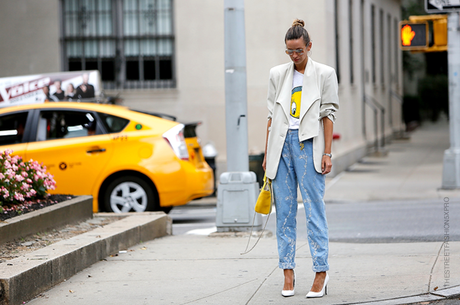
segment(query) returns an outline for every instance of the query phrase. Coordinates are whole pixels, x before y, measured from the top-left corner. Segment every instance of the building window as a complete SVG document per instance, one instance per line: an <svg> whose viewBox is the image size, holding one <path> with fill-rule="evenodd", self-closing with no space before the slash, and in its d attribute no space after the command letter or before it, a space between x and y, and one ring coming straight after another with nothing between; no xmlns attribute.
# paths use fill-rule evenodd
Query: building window
<svg viewBox="0 0 460 305"><path fill-rule="evenodd" d="M338 12L339 10L338 5L338 0L335 0L334 21L335 19L335 42L336 68L336 72L339 84L341 79L340 70L340 50L339 43L340 45L339 34L339 17Z"/></svg>
<svg viewBox="0 0 460 305"><path fill-rule="evenodd" d="M349 0L348 22L349 24L349 58L350 78L350 83L353 84L354 82L354 72L353 51L354 47L353 42L353 0Z"/></svg>
<svg viewBox="0 0 460 305"><path fill-rule="evenodd" d="M172 22L172 0L61 0L63 9L62 20L63 29L64 69L68 71L83 70L100 70L104 88L108 89L137 88L166 88L175 87L175 78L173 57L174 41Z"/></svg>
<svg viewBox="0 0 460 305"><path fill-rule="evenodd" d="M376 81L376 49L375 42L376 44L375 35L375 7L372 3L371 8L371 51L372 71L372 81L375 85Z"/></svg>
<svg viewBox="0 0 460 305"><path fill-rule="evenodd" d="M365 56L366 44L367 40L366 39L366 32L365 23L366 25L365 16L365 5L364 0L361 0L360 3L359 11L360 17L359 19L360 23L360 54L359 59L360 57L361 80L364 88L364 84L369 82L369 74L367 69L366 68L366 60ZM363 91L363 95L364 97L364 93Z"/></svg>
<svg viewBox="0 0 460 305"><path fill-rule="evenodd" d="M385 56L385 51L384 44L383 46L385 40L384 35L384 12L381 8L380 13L380 36L380 48L379 46L380 52L380 56L379 60L380 64L380 80L383 87L385 84L385 74L384 65L386 61ZM390 44L390 41L385 42Z"/></svg>
<svg viewBox="0 0 460 305"><path fill-rule="evenodd" d="M391 16L389 13L387 16L387 33L388 37L387 52L388 63L387 68L387 73L389 78L389 82L388 84L391 88L392 68L392 55L391 57L392 52L392 48L398 38L396 36L393 40L392 37L392 33Z"/></svg>
<svg viewBox="0 0 460 305"><path fill-rule="evenodd" d="M395 54L394 59L394 68L395 74L393 79L397 85L399 82L399 53L400 55L399 45L400 44L396 43L394 45L394 50ZM399 38L399 24L398 19L395 18L394 21L394 28L395 42L397 38L398 40Z"/></svg>

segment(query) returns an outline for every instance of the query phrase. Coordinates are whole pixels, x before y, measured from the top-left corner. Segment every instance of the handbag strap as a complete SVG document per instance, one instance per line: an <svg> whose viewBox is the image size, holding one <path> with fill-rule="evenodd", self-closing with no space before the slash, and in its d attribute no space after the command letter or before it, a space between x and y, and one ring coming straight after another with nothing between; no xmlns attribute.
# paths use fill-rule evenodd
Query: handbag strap
<svg viewBox="0 0 460 305"><path fill-rule="evenodd" d="M262 231L258 237L258 238L255 244L248 250L247 250L249 246L253 230L255 219L257 213L255 211L254 213L253 222L251 228L251 230L246 248L244 251L245 252L240 253L240 255L244 255L248 253L253 250L258 243L260 239L264 233L270 217L270 214L268 214L265 224Z"/></svg>
<svg viewBox="0 0 460 305"><path fill-rule="evenodd" d="M248 253L253 250L260 240L260 239L264 233L270 217L272 208L274 203L274 196L273 187L270 179L268 179L265 174L264 177L264 187L267 182L269 185L269 187L271 195L271 201L270 212L268 215L262 231L258 237L258 238L256 242L251 248L252 249L247 250L249 246L251 238L253 231L254 224L255 222L256 212L254 212L253 220L251 228L251 230L246 248L240 255L244 255Z"/></svg>

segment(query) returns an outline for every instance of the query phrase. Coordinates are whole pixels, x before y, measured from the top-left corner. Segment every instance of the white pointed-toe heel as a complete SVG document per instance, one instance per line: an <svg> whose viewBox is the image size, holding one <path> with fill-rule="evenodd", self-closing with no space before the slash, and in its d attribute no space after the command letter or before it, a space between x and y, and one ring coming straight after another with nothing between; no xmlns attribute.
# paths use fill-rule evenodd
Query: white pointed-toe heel
<svg viewBox="0 0 460 305"><path fill-rule="evenodd" d="M307 295L306 294L306 298L317 298L322 297L325 295L327 295L327 285L329 280L329 276L330 275L326 274L326 277L323 284L322 290L319 292L315 292L309 291Z"/></svg>
<svg viewBox="0 0 460 305"><path fill-rule="evenodd" d="M282 293L281 291L282 296L287 297L294 296L295 290L296 279L296 275L294 269L293 270L293 277L294 275L293 284L293 289L291 290L282 290Z"/></svg>

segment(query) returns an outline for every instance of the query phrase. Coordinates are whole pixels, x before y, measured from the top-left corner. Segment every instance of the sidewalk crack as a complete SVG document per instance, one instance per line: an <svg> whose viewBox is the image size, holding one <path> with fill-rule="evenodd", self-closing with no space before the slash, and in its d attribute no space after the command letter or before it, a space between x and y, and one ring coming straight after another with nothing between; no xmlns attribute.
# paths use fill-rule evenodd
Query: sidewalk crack
<svg viewBox="0 0 460 305"><path fill-rule="evenodd" d="M277 265L265 278L262 282L254 292L249 299L245 304L246 305L248 305L255 295L260 289L267 280L275 271L276 269L277 271L278 267Z"/></svg>
<svg viewBox="0 0 460 305"><path fill-rule="evenodd" d="M208 298L219 294L245 285L252 282L256 281L256 279L254 279L238 285L222 290L217 292L200 298L190 301L181 304L188 304L192 303Z"/></svg>
<svg viewBox="0 0 460 305"><path fill-rule="evenodd" d="M442 249L445 243L444 241L441 245L441 246L437 254L437 256L434 263L433 264L432 268L431 269L429 278L428 287L428 291L426 292L430 293L431 286L431 282L434 268L435 268L436 264Z"/></svg>

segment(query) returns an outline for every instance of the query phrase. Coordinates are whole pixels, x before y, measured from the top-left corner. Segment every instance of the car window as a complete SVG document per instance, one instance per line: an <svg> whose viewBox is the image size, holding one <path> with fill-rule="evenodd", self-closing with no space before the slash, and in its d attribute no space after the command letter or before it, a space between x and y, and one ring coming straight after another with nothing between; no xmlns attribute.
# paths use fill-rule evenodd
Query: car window
<svg viewBox="0 0 460 305"><path fill-rule="evenodd" d="M200 123L192 123L188 124L185 124L184 129L184 138L193 138L197 137L196 129L198 125L202 124Z"/></svg>
<svg viewBox="0 0 460 305"><path fill-rule="evenodd" d="M71 138L95 135L96 131L97 120L93 114L89 112L71 111L41 111L37 131L37 141L42 141L56 139Z"/></svg>
<svg viewBox="0 0 460 305"><path fill-rule="evenodd" d="M0 117L0 145L7 145L11 144L22 143L24 132L25 125L27 120L28 112L21 112L23 113L18 113L6 115Z"/></svg>
<svg viewBox="0 0 460 305"><path fill-rule="evenodd" d="M98 114L106 128L109 133L114 133L122 131L128 124L129 120L119 117L111 115L104 113L98 113Z"/></svg>

